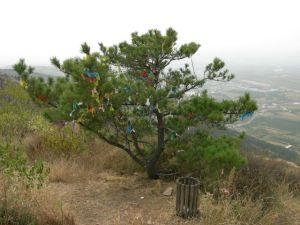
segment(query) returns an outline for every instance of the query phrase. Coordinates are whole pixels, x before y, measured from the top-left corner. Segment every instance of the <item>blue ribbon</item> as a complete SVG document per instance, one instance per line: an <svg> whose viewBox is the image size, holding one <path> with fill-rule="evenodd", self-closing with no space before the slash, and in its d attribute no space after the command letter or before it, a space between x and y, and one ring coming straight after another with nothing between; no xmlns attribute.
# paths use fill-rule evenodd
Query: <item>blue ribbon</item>
<svg viewBox="0 0 300 225"><path fill-rule="evenodd" d="M98 72L94 72L87 70L85 70L84 73L85 75L91 78L98 78L96 77L100 74Z"/></svg>
<svg viewBox="0 0 300 225"><path fill-rule="evenodd" d="M133 127L130 121L129 120L128 125L126 129L126 133L131 134L133 132L135 132Z"/></svg>
<svg viewBox="0 0 300 225"><path fill-rule="evenodd" d="M245 113L240 116L240 120L242 121L252 116L253 114L253 112L247 112Z"/></svg>
<svg viewBox="0 0 300 225"><path fill-rule="evenodd" d="M73 101L72 106L72 110L70 114L68 115L71 117L72 117L74 112L80 107L81 104L82 106L82 102L79 102Z"/></svg>
<svg viewBox="0 0 300 225"><path fill-rule="evenodd" d="M123 88L125 89L124 90L126 94L130 93L131 92L131 88L127 86Z"/></svg>

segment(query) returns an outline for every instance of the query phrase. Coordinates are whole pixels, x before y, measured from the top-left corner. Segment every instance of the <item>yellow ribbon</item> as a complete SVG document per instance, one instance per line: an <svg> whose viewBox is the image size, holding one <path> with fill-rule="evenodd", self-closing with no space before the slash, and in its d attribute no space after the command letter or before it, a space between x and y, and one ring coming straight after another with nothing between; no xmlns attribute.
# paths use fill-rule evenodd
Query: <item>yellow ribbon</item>
<svg viewBox="0 0 300 225"><path fill-rule="evenodd" d="M21 79L19 82L20 86L23 88L27 89L27 83L23 80Z"/></svg>
<svg viewBox="0 0 300 225"><path fill-rule="evenodd" d="M110 111L113 112L114 110L113 106L112 105L111 103L110 107Z"/></svg>

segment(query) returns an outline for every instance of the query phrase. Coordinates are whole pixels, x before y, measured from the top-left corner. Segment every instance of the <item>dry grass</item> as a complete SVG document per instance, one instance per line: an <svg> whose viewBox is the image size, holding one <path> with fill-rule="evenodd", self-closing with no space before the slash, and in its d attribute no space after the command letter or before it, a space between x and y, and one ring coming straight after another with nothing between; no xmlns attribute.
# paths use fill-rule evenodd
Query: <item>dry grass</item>
<svg viewBox="0 0 300 225"><path fill-rule="evenodd" d="M91 151L85 154L81 155L78 159L86 168L95 172L101 172L106 170L110 170L117 173L122 174L132 174L137 171L141 171L141 169L136 163L131 160L127 154L122 150L112 146L96 138L91 144L90 149Z"/></svg>
<svg viewBox="0 0 300 225"><path fill-rule="evenodd" d="M225 187L230 189L230 195L203 193L199 196L200 208L200 216L193 219L184 220L175 216L175 196L166 197L161 194L165 188L171 186L175 188L174 182L154 181L148 180L139 167L123 152L99 140L91 141L88 151L66 157L49 153L39 149L39 141L34 137L27 137L26 145L32 159L39 158L45 159L50 169L49 182L46 188L41 192L34 194L35 200L34 214L37 215L42 224L90 224L113 225L184 225L200 224L205 225L300 225L300 200L298 196L300 185L299 168L294 168L276 161L250 157L248 166L238 171L234 171L228 179L217 183L220 188Z"/></svg>
<svg viewBox="0 0 300 225"><path fill-rule="evenodd" d="M62 154L58 151L59 152L54 152L42 146L42 139L38 135L34 134L28 134L23 140L22 142L25 147L28 156L31 160L38 159L42 159L48 162L57 161L57 159L64 158L74 162L76 164L78 164L84 168L94 172L100 172L104 170L111 170L123 174L133 173L142 169L134 163L132 161L128 155L122 150L110 145L105 142L98 139L90 140L89 145L89 150L76 154L66 155ZM62 150L61 152L66 152Z"/></svg>
<svg viewBox="0 0 300 225"><path fill-rule="evenodd" d="M69 210L64 208L63 203L54 198L52 198L48 194L48 193L43 190L39 191L36 191L36 192L32 194L32 199L34 203L34 207L32 209L33 213L37 218L39 222L39 224L44 225L76 225L75 221L74 216L69 213L68 211Z"/></svg>
<svg viewBox="0 0 300 225"><path fill-rule="evenodd" d="M157 224L160 225L184 225L192 225L196 224L207 225L300 225L300 211L299 200L287 195L283 195L282 199L284 204L268 210L264 212L263 206L263 202L259 201L254 202L248 198L242 198L234 200L234 201L228 198L225 198L217 203L214 200L211 195L202 195L200 199L200 216L196 218L184 220L179 218L174 215L174 210L172 207L166 208L162 208L161 211L153 213L149 218L149 211L148 213L140 209L133 208L128 210L125 212L119 212L111 224L118 225L124 224L124 218L126 217L128 221L126 224L135 225Z"/></svg>
<svg viewBox="0 0 300 225"><path fill-rule="evenodd" d="M246 195L237 197L229 196L222 196L216 200L212 193L200 194L200 217L192 219L186 220L179 218L175 215L175 196L168 197L162 196L161 192L168 186L176 187L173 182L151 181L138 175L130 176L119 175L108 172L101 172L95 181L90 181L86 184L79 183L70 185L50 186L54 193L59 191L65 193L60 196L66 204L73 206L69 209L80 219L81 224L90 224L89 220L99 224L115 225L130 224L134 225L151 224L165 225L182 224L192 225L192 224L215 225L279 225L300 225L300 208L299 203L300 199L295 197L290 191L286 184L278 185L274 192L276 201L268 208L266 208L264 198L253 200L251 195Z"/></svg>
<svg viewBox="0 0 300 225"><path fill-rule="evenodd" d="M110 145L100 140L91 140L89 146L89 150L80 153L68 155L62 154L46 149L42 146L41 139L38 135L33 134L29 134L22 140L28 156L30 160L40 159L44 160L50 169L49 181L52 182L70 183L93 178L93 174L108 170L120 174L132 174L138 171L142 169L132 161L125 152Z"/></svg>
<svg viewBox="0 0 300 225"><path fill-rule="evenodd" d="M50 168L49 181L52 182L59 182L68 183L80 181L83 181L87 179L92 179L95 174L108 170L120 174L132 174L137 171L141 170L138 166L133 163L129 157L119 149L114 148L107 144L100 141L95 141L91 147L93 151L83 153L79 155L74 155L68 158L60 157L51 157L51 160L48 159L48 164L46 165Z"/></svg>
<svg viewBox="0 0 300 225"><path fill-rule="evenodd" d="M26 189L21 183L11 180L8 186L4 184L4 178L2 175L0 185L0 200L0 208L7 212L6 218L13 217L17 217L24 222L20 223L26 225L32 224L43 225L75 225L74 217L65 210L61 202L56 199L49 196L45 189ZM12 218L14 222L1 223L1 225L12 225L18 224L18 218ZM34 219L23 219L26 217ZM27 220L31 222L25 223L24 221L28 221ZM35 221L34 223L31 221Z"/></svg>
<svg viewBox="0 0 300 225"><path fill-rule="evenodd" d="M283 222L279 215L280 211L276 208L267 210L264 209L264 203L262 200L252 201L251 198L246 197L242 197L238 199L233 200L229 198L227 199L225 198L217 203L209 196L201 198L201 206L202 218L201 222L206 225L227 224L232 224L263 225L288 224L288 219Z"/></svg>
<svg viewBox="0 0 300 225"><path fill-rule="evenodd" d="M79 164L75 161L73 160L61 158L62 159L57 159L51 162L47 165L50 169L49 177L49 182L55 182L70 183L78 181L83 181L90 177L89 173L90 172L85 169L83 165Z"/></svg>
<svg viewBox="0 0 300 225"><path fill-rule="evenodd" d="M273 204L266 208L264 196L253 200L251 193L240 195L233 193L228 196L221 195L217 200L213 194L200 194L200 216L194 219L184 220L175 216L175 196L168 197L162 196L161 192L168 186L176 187L174 182L169 182L148 180L143 174L137 173L133 175L122 175L107 166L83 165L77 163L83 159L76 158L55 160L49 164L52 171L49 179L51 183L41 190L34 190L30 192L16 188L11 190L11 199L23 199L17 204L30 209L33 214L38 218L39 224L54 225L92 224L111 225L182 225L190 225L194 224L213 225L300 225L300 212L299 199L294 196L287 184L283 183L274 186L273 193ZM231 183L235 180L231 177L225 184ZM238 191L233 188L231 191Z"/></svg>

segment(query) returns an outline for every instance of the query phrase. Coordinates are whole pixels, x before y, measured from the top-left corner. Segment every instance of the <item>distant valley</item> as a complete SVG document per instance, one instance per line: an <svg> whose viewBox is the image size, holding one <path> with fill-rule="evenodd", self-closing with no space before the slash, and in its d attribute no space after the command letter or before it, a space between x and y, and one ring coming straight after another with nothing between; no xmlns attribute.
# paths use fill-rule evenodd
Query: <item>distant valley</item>
<svg viewBox="0 0 300 225"><path fill-rule="evenodd" d="M36 76L48 77L49 76L62 76L63 74L63 73L54 67L48 66L34 66L35 69L33 75ZM8 66L4 68L0 68L0 72L1 74L5 74L15 76L17 75L15 71L10 67L12 66Z"/></svg>
<svg viewBox="0 0 300 225"><path fill-rule="evenodd" d="M286 73L283 71L275 71L263 74L253 72L253 74L239 74L232 82L226 83L215 83L206 86L210 94L217 98L236 98L245 92L249 92L253 98L258 102L258 111L250 118L230 126L237 131L244 131L248 134L259 139L275 145L280 146L287 150L300 153L300 70L298 76L294 73Z"/></svg>

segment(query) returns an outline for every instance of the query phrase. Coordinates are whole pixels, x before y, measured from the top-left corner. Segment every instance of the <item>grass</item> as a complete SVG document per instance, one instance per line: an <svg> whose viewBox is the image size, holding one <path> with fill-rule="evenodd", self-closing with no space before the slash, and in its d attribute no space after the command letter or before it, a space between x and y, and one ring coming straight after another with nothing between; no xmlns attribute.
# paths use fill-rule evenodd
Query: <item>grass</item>
<svg viewBox="0 0 300 225"><path fill-rule="evenodd" d="M299 168L294 168L286 163L270 159L266 160L258 157L248 157L248 165L240 170L233 171L229 177L224 177L215 183L217 188L209 192L202 190L199 197L200 207L200 217L184 220L175 216L175 197L164 197L161 193L168 186L175 188L174 182L156 181L148 180L143 172L132 164L131 160L122 152L96 139L89 145L92 151L84 152L67 157L59 155L48 155L46 151L37 151L35 155L31 155L32 158L42 157L50 169L49 179L43 189L29 191L18 188L11 189L9 195L10 208L15 211L22 212L20 205L28 210L30 215L34 216L38 224L84 224L90 221L100 224L109 224L116 225L127 224L131 225L158 224L174 224L233 225L250 225L254 224L269 225L277 225L287 224L296 225L300 222L299 192L300 188ZM230 191L230 195L224 195L218 191L226 186ZM22 202L15 202L16 199L22 199Z"/></svg>
<svg viewBox="0 0 300 225"><path fill-rule="evenodd" d="M20 225L36 225L37 223L37 222L33 215L21 209L7 209L3 207L1 208L0 209L0 224L7 225L19 224Z"/></svg>
<svg viewBox="0 0 300 225"><path fill-rule="evenodd" d="M35 159L40 158L44 159L50 169L49 182L56 182L69 183L81 181L84 181L91 178L100 172L108 171L122 175L123 174L132 174L136 172L141 172L142 168L135 164L126 154L115 148L99 140L94 140L91 144L90 148L93 150L85 152L79 154L75 154L68 157L64 157L60 155L53 154L46 150L40 151L42 150L30 151L30 157ZM30 139L34 141L34 139Z"/></svg>
<svg viewBox="0 0 300 225"><path fill-rule="evenodd" d="M199 201L200 217L184 220L175 216L175 198L162 196L162 191L169 186L175 187L175 182L155 181L148 180L143 172L133 169L122 170L133 163L120 151L97 140L92 145L95 153L84 153L67 158L49 158L48 165L50 169L49 182L40 194L35 193L40 209L35 215L42 215L41 218L48 221L47 217L53 218L60 216L62 210L68 216L64 220L71 220L66 224L83 224L93 220L97 224L109 224L116 225L127 224L131 225L158 224L175 224L232 225L282 225L286 224L293 225L298 225L300 221L299 194L300 174L298 168L291 167L285 162L248 156L248 165L240 170L233 171L229 177L225 177L216 182L217 189L207 193L204 189L200 192ZM224 187L230 189L230 195L224 195L218 191Z"/></svg>
<svg viewBox="0 0 300 225"><path fill-rule="evenodd" d="M64 212L62 207L57 200L53 199L42 189L27 189L24 185L20 183L15 180L10 180L9 183L5 181L5 177L1 175L0 184L0 224L3 225L75 225L74 217Z"/></svg>

